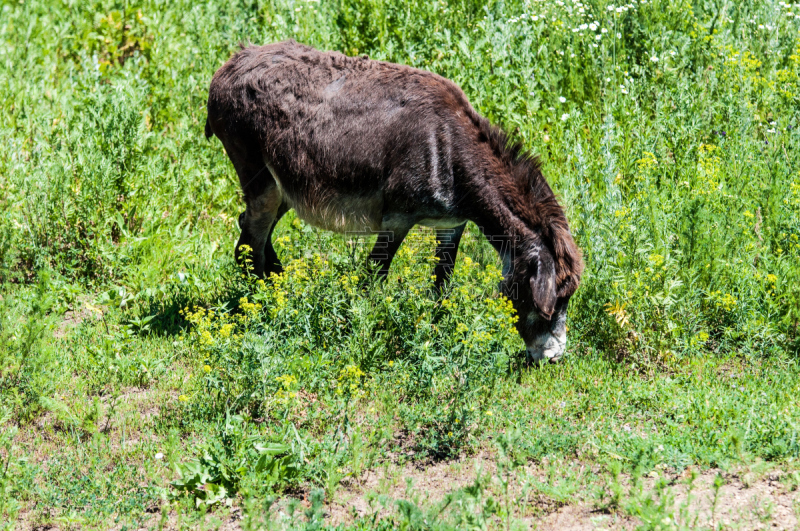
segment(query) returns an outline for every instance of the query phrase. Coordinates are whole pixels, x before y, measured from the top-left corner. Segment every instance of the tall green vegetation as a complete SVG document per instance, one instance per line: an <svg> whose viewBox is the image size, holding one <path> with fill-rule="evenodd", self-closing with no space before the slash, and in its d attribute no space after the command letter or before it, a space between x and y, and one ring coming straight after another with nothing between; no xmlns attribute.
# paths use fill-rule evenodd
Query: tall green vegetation
<svg viewBox="0 0 800 531"><path fill-rule="evenodd" d="M235 177L218 143L201 141L205 94L211 74L242 42L263 43L291 37L314 46L427 68L459 83L477 108L543 158L547 175L563 200L588 264L586 279L571 312L572 336L600 349L652 362L688 352L740 349L759 353L796 351L798 334L798 211L800 203L797 118L800 45L797 17L790 6L765 2L726 4L652 1L617 6L604 2L421 2L284 2L243 4L71 3L28 2L4 5L2 74L3 271L6 278L28 283L42 268L52 268L76 282L93 285L124 284L134 296L178 271L195 268L230 250L238 204Z"/></svg>

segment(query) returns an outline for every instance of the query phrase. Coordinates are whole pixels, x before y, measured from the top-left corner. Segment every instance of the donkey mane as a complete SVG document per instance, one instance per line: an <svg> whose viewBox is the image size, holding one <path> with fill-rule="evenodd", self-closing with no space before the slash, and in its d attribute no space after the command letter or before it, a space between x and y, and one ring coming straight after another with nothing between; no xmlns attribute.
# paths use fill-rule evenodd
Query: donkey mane
<svg viewBox="0 0 800 531"><path fill-rule="evenodd" d="M493 125L486 119L473 110L470 117L479 129L482 140L486 141L498 159L509 172L500 174L500 188L503 192L505 199L512 212L541 237L542 241L552 252L555 260L557 280L557 293L559 297L576 291L584 266L581 253L570 232L564 212L552 190L542 174L540 158L530 153L519 141L513 140L504 130Z"/></svg>

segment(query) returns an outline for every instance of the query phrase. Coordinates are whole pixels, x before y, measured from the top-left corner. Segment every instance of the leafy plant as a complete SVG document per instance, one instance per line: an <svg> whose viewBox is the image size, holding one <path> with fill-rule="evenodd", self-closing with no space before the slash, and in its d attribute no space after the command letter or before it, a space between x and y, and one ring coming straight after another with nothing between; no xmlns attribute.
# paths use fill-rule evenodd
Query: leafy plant
<svg viewBox="0 0 800 531"><path fill-rule="evenodd" d="M30 419L41 409L40 400L48 394L51 383L48 378L48 373L52 369L54 360L51 352L43 340L48 334L50 322L48 314L54 302L50 292L49 275L42 274L30 301L18 301L25 305L29 305L28 315L20 315L7 299L0 300L0 404L11 406L16 417L22 420Z"/></svg>

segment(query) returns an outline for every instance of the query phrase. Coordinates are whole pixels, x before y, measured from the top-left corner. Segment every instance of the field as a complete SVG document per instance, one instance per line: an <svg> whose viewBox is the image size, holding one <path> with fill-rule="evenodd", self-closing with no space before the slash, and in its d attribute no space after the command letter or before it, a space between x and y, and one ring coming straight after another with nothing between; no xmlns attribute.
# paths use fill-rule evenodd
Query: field
<svg viewBox="0 0 800 531"><path fill-rule="evenodd" d="M394 2L387 0L162 1L158 0L5 0L0 9L0 529L596 529L796 529L800 517L800 5L768 0L633 0L622 6L607 1L466 0ZM441 298L430 295L434 235L419 228L400 250L387 282L362 291L369 240L316 230L289 212L276 228L275 245L287 271L265 282L243 274L232 259L242 204L237 177L218 139L203 138L208 82L241 42L264 43L288 38L326 49L425 68L458 82L476 109L540 157L547 178L561 200L587 267L570 307L568 352L561 364L527 367L508 302L497 293L500 260L473 224L464 237L452 283Z"/></svg>

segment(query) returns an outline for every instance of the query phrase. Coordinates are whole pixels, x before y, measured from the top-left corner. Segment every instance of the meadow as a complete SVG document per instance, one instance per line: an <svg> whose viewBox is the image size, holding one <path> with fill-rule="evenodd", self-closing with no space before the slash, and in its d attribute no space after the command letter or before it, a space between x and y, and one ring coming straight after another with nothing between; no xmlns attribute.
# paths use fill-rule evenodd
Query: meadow
<svg viewBox="0 0 800 531"><path fill-rule="evenodd" d="M388 0L101 0L4 0L0 9L0 529L568 529L718 529L795 528L800 512L800 4L760 0L632 0L621 6L606 0L454 0L395 2ZM513 310L497 291L500 261L473 224L464 238L452 282L440 298L430 295L434 233L420 228L401 247L386 283L364 292L368 238L320 232L288 212L273 238L286 271L264 282L243 273L232 260L242 203L237 177L219 141L202 136L210 76L244 43L261 44L289 38L314 46L430 70L459 83L476 109L540 157L545 175L560 199L587 264L581 286L569 305L567 354L562 363L532 368L521 357Z"/></svg>

